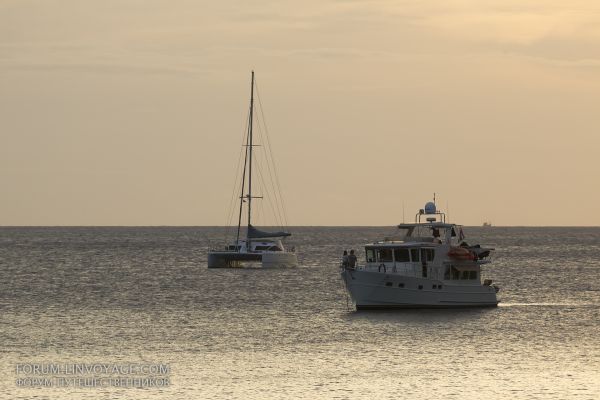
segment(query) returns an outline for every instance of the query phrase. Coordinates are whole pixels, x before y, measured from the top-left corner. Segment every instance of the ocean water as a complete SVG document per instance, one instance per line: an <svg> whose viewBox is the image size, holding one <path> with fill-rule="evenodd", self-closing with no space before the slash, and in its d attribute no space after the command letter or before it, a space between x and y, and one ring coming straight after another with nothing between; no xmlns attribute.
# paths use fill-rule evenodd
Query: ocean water
<svg viewBox="0 0 600 400"><path fill-rule="evenodd" d="M385 312L354 312L338 274L338 260L343 249L361 249L362 244L392 234L392 227L302 227L293 229L292 243L299 253L300 267L285 269L206 269L206 252L210 243L216 244L223 233L223 228L193 227L0 228L0 399L388 399L411 398L444 399L600 399L600 228L465 228L468 241L496 247L493 264L484 268L484 276L501 287L498 309L416 310ZM36 387L18 382L17 365L127 363L169 365L169 386L140 388L124 387Z"/></svg>

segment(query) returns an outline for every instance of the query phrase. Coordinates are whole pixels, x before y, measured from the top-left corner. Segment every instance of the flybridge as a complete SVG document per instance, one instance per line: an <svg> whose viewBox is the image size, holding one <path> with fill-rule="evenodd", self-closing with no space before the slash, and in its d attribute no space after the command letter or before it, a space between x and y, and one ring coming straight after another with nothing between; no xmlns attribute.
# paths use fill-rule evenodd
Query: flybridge
<svg viewBox="0 0 600 400"><path fill-rule="evenodd" d="M451 244L453 237L461 241L464 237L462 226L446 222L446 214L437 210L436 206L434 202L428 202L415 216L415 223L403 223L396 226L403 232L401 235L403 241L420 242L434 242ZM425 217L425 221L421 220Z"/></svg>

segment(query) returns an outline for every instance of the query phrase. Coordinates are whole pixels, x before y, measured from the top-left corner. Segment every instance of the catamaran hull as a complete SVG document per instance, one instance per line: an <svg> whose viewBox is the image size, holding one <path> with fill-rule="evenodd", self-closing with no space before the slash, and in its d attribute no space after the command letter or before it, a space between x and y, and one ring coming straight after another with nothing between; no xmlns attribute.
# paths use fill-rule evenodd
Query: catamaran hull
<svg viewBox="0 0 600 400"><path fill-rule="evenodd" d="M272 268L296 266L298 263L296 253L281 252L275 253L250 253L228 252L210 252L208 255L208 268L236 268L243 267L245 263L261 263L263 268Z"/></svg>
<svg viewBox="0 0 600 400"><path fill-rule="evenodd" d="M261 262L262 258L261 254L246 253L230 252L213 252L208 254L208 268L232 268L241 267L243 262Z"/></svg>
<svg viewBox="0 0 600 400"><path fill-rule="evenodd" d="M483 285L454 285L444 281L368 271L354 270L343 270L341 274L347 289L358 310L371 309L427 308L495 307L498 303L495 287Z"/></svg>

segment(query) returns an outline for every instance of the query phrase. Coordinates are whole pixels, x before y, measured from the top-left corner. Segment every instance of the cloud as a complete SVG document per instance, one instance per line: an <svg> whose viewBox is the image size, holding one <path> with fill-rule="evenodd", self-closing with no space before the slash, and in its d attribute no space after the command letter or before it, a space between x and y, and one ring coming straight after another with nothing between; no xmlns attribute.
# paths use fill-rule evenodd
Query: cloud
<svg viewBox="0 0 600 400"><path fill-rule="evenodd" d="M485 13L459 13L455 14L437 15L426 18L421 21L424 26L441 31L445 34L453 36L462 40L478 42L510 43L524 45L530 44L545 37L552 32L555 20L554 16L531 14Z"/></svg>
<svg viewBox="0 0 600 400"><path fill-rule="evenodd" d="M556 59L544 57L529 57L530 60L534 62L540 62L549 65L565 68L578 68L594 70L600 70L600 59L596 58L587 58L570 60L560 59Z"/></svg>
<svg viewBox="0 0 600 400"><path fill-rule="evenodd" d="M47 42L0 44L0 51L3 55L0 59L0 70L24 72L55 72L66 71L84 73L107 74L138 74L155 75L162 74L177 75L192 74L204 71L203 64L195 64L182 60L176 63L166 57L161 57L141 51L134 51L102 44L94 43L83 44L76 41L71 42Z"/></svg>
<svg viewBox="0 0 600 400"><path fill-rule="evenodd" d="M328 59L352 59L369 57L382 54L382 52L365 51L358 48L331 48L321 47L319 48L314 48L298 49L287 51L285 52L291 56L303 56Z"/></svg>
<svg viewBox="0 0 600 400"><path fill-rule="evenodd" d="M474 4L461 4L441 10L421 14L421 18L415 19L415 23L458 39L467 41L506 44L512 44L526 46L549 38L562 39L571 39L600 40L600 6L589 2L584 5L561 3L555 4L549 3L542 7L535 7L527 3L493 2Z"/></svg>
<svg viewBox="0 0 600 400"><path fill-rule="evenodd" d="M7 63L3 65L0 65L0 69L10 71L29 72L60 72L60 71L105 74L145 74L149 75L158 74L165 74L178 75L199 73L200 69L167 67L161 66L137 65L113 64L75 63L70 64L64 63L45 63L11 64Z"/></svg>

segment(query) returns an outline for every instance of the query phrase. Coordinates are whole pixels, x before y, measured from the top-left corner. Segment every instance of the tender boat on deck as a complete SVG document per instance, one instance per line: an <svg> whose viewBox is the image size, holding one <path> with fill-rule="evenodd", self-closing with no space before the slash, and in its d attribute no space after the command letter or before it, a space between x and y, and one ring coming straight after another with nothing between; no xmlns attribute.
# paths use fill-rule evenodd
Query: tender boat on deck
<svg viewBox="0 0 600 400"><path fill-rule="evenodd" d="M376 242L365 246L365 262L353 267L342 265L341 275L347 289L358 310L367 309L412 308L487 307L495 307L498 303L496 294L499 289L488 278L481 284L481 268L490 262L489 257L494 248L485 248L478 245L470 246L465 242L462 226L446 222L445 214L436 210L434 202L430 202L415 216L415 223L399 224L398 228L402 232L399 237Z"/></svg>

